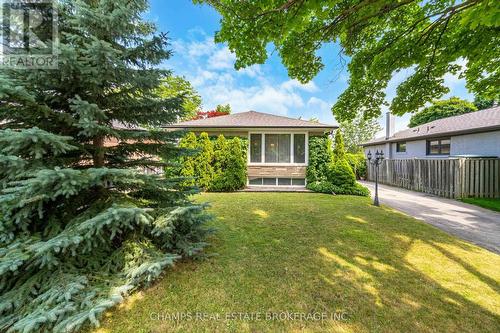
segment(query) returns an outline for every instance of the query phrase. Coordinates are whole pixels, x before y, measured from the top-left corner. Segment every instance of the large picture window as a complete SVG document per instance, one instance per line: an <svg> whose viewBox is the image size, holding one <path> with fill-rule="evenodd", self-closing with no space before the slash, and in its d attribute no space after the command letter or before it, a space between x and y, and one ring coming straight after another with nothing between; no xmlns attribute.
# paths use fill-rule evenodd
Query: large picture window
<svg viewBox="0 0 500 333"><path fill-rule="evenodd" d="M306 134L302 133L292 134L270 133L260 134L262 133L252 133L250 136L250 142L249 146L250 150L249 163L255 163L278 164L306 164L306 153L307 145Z"/></svg>
<svg viewBox="0 0 500 333"><path fill-rule="evenodd" d="M451 140L448 138L443 139L427 140L427 155L449 155L450 153Z"/></svg>
<svg viewBox="0 0 500 333"><path fill-rule="evenodd" d="M265 134L265 163L289 163L291 162L290 158L291 134Z"/></svg>

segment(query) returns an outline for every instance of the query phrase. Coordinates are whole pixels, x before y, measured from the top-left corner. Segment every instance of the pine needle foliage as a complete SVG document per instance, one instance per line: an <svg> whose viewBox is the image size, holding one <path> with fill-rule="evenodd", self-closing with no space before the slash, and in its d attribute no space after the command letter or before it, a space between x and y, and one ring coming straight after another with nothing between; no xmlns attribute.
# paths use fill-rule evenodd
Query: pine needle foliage
<svg viewBox="0 0 500 333"><path fill-rule="evenodd" d="M171 73L156 68L170 56L167 35L156 32L154 25L142 19L148 5L146 0L64 0L58 2L60 41L59 69L55 70L2 71L0 78L0 332L72 332L87 323L98 325L100 314L121 301L127 294L157 279L165 269L181 258L198 255L206 245L204 240L208 230L203 226L211 217L204 212L204 206L193 204L188 198L192 190L182 190L181 178L170 178L143 170L154 170L171 165L188 150L176 145L179 134L158 130L159 126L176 121L182 111L183 97L163 98L157 94L159 85Z"/></svg>

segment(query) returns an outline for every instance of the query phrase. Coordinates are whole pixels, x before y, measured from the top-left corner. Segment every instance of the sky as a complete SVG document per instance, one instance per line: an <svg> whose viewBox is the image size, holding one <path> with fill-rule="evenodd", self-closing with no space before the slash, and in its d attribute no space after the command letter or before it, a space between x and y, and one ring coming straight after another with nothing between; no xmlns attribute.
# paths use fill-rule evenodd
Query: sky
<svg viewBox="0 0 500 333"><path fill-rule="evenodd" d="M252 66L238 71L234 69L235 55L230 52L226 44L215 44L213 38L220 25L220 15L212 7L205 5L195 5L189 0L150 0L150 11L146 14L146 18L156 23L160 31L168 32L174 57L165 62L164 66L189 80L202 97L204 110L212 110L219 104L230 104L234 113L252 110L303 119L318 118L322 123L337 124L330 109L339 96L347 87L348 74L346 66L339 56L339 46L332 44L325 45L318 53L323 59L325 67L312 81L304 85L288 77L287 72L276 52L270 54L265 64ZM442 98L454 96L469 100L473 100L473 95L469 93L465 87L465 81L449 73L445 78L445 83L450 89L450 93ZM395 74L386 91L388 102L394 97L397 86L410 74L412 70L406 70ZM406 129L411 114L396 118L396 131ZM385 115L378 120L384 127Z"/></svg>

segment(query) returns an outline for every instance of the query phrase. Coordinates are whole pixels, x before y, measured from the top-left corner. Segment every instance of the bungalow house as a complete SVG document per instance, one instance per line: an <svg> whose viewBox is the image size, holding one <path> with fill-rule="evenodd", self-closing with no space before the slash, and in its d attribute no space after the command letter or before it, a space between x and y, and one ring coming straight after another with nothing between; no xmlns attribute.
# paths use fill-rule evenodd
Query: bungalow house
<svg viewBox="0 0 500 333"><path fill-rule="evenodd" d="M371 152L382 151L387 159L438 158L467 157L500 157L500 106L465 114L437 120L419 126L394 133L394 121L390 113L387 114L386 131L386 136L362 144L366 155L371 150Z"/></svg>
<svg viewBox="0 0 500 333"><path fill-rule="evenodd" d="M249 186L291 186L304 187L306 183L305 179L308 162L308 137L321 135L328 133L337 128L337 126L251 111L222 116L188 121L186 121L164 127L171 130L177 129L191 131L197 134L205 132L212 136L223 135L229 137L243 137L248 139L247 170L248 177L247 182Z"/></svg>

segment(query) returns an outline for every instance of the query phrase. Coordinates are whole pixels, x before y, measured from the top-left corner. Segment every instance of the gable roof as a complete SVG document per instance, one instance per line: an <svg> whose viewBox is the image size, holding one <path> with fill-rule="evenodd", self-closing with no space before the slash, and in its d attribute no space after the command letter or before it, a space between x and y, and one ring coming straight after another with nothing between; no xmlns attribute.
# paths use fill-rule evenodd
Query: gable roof
<svg viewBox="0 0 500 333"><path fill-rule="evenodd" d="M388 139L384 138L378 138L362 144L364 146L372 145L389 142L406 141L411 141L435 137L444 136L459 135L500 130L500 106L496 106L491 108L460 115L437 120L398 132Z"/></svg>
<svg viewBox="0 0 500 333"><path fill-rule="evenodd" d="M165 128L196 129L202 129L211 128L215 129L220 128L298 128L321 129L334 129L338 126L324 124L317 122L308 121L253 111L246 111L248 112L237 113L221 116L187 121L165 126Z"/></svg>

